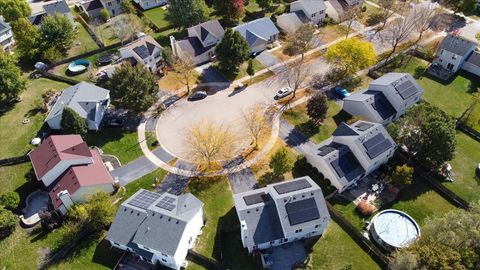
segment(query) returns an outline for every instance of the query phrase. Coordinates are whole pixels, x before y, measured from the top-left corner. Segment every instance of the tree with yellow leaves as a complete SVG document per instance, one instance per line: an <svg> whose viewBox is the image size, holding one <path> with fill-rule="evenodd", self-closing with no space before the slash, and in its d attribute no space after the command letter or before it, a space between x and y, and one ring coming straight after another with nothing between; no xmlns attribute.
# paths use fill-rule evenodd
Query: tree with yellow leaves
<svg viewBox="0 0 480 270"><path fill-rule="evenodd" d="M366 68L374 64L377 59L375 50L373 46L370 42L361 40L357 38L350 38L339 42L329 47L326 52L325 58L328 63L333 65L343 71L343 76L349 77L353 75L358 71L362 69Z"/></svg>

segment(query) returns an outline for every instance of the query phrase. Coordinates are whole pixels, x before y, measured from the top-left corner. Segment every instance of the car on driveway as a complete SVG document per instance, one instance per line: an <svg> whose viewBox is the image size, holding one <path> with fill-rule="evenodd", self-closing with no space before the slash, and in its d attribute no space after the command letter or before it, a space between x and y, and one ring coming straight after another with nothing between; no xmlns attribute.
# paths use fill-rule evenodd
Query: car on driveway
<svg viewBox="0 0 480 270"><path fill-rule="evenodd" d="M192 93L187 99L190 101L205 99L203 98L207 97L207 93L204 91L199 91Z"/></svg>
<svg viewBox="0 0 480 270"><path fill-rule="evenodd" d="M289 87L285 87L281 89L276 93L276 94L274 98L276 100L278 100L287 96L293 93L293 90Z"/></svg>
<svg viewBox="0 0 480 270"><path fill-rule="evenodd" d="M350 96L350 93L344 88L338 86L336 87L335 88L335 92L343 98Z"/></svg>

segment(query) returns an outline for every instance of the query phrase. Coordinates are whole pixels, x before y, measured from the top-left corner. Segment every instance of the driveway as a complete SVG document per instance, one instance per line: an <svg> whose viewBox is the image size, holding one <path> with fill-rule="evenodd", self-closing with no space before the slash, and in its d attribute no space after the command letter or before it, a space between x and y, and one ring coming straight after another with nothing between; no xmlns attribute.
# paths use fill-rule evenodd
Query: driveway
<svg viewBox="0 0 480 270"><path fill-rule="evenodd" d="M221 82L227 82L223 76L219 73L219 71L214 68L213 68L211 63L209 63L196 67L196 71L202 76L202 80L204 83Z"/></svg>
<svg viewBox="0 0 480 270"><path fill-rule="evenodd" d="M230 173L226 175L229 181L231 189L234 194L243 192L255 189L257 181L253 172L249 167L243 170L235 173ZM243 162L245 160L242 158L238 158L234 160L223 166L225 168L233 167Z"/></svg>
<svg viewBox="0 0 480 270"><path fill-rule="evenodd" d="M279 63L279 60L268 51L265 50L258 55L256 56L256 60L257 60L261 63L267 68Z"/></svg>
<svg viewBox="0 0 480 270"><path fill-rule="evenodd" d="M163 180L159 187L158 186L157 191L162 192L167 192L171 194L178 195L182 194L188 183L190 178L188 177L182 176L175 174L169 173ZM180 160L176 162L175 167L180 169L191 170L196 170L196 165Z"/></svg>

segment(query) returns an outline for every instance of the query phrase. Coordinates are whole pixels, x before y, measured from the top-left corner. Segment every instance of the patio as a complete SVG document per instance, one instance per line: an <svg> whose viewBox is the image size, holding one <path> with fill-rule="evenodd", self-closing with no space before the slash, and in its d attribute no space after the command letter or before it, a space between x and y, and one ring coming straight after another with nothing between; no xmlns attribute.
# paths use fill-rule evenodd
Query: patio
<svg viewBox="0 0 480 270"><path fill-rule="evenodd" d="M378 199L382 204L388 203L394 201L396 197L398 192L392 192L392 190L389 190L389 186L377 173L373 173L366 177L357 183L357 186L349 190L345 194L345 196L349 197L357 207L360 202L365 202L373 207L373 212L377 212L376 200L378 203Z"/></svg>
<svg viewBox="0 0 480 270"><path fill-rule="evenodd" d="M454 73L450 71L435 63L434 63L430 65L427 70L427 73L433 76L442 80L447 81Z"/></svg>

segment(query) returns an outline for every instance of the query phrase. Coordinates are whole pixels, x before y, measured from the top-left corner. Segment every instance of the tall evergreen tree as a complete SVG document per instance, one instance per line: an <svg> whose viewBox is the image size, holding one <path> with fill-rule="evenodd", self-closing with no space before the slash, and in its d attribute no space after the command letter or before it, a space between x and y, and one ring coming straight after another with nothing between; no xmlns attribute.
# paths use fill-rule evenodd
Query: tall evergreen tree
<svg viewBox="0 0 480 270"><path fill-rule="evenodd" d="M221 42L217 45L216 50L217 58L219 62L221 69L229 72L233 72L237 71L239 67L248 57L250 53L250 50L247 42L240 33L231 29L227 29L223 38Z"/></svg>
<svg viewBox="0 0 480 270"><path fill-rule="evenodd" d="M177 28L184 29L198 24L203 22L207 20L207 8L203 0L168 0L169 7L168 10L167 19L173 26Z"/></svg>
<svg viewBox="0 0 480 270"><path fill-rule="evenodd" d="M62 118L60 124L61 130L63 134L77 134L83 137L86 135L88 130L86 120L83 118L71 108L65 107L62 113Z"/></svg>

